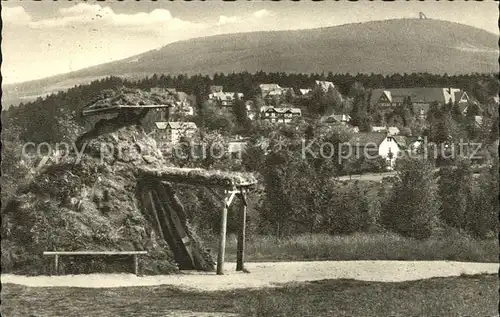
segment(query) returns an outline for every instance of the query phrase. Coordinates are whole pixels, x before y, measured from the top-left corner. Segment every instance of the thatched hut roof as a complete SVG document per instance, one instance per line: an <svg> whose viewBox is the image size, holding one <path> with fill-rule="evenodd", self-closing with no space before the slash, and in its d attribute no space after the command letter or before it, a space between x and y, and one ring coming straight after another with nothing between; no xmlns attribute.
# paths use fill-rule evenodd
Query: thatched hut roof
<svg viewBox="0 0 500 317"><path fill-rule="evenodd" d="M219 187L230 190L231 189L249 187L256 184L257 180L252 173L233 172L213 170L207 170L199 168L188 168L168 167L164 167L160 169L141 168L139 172L144 176L149 177L159 178L165 181L176 183L180 183L204 186L208 186Z"/></svg>
<svg viewBox="0 0 500 317"><path fill-rule="evenodd" d="M85 116L93 115L112 112L117 112L124 109L133 110L135 109L140 110L146 108L165 108L172 107L176 100L174 94L160 94L148 92L137 89L122 88L117 90L106 90L102 91L101 95L89 105L85 107L82 113Z"/></svg>

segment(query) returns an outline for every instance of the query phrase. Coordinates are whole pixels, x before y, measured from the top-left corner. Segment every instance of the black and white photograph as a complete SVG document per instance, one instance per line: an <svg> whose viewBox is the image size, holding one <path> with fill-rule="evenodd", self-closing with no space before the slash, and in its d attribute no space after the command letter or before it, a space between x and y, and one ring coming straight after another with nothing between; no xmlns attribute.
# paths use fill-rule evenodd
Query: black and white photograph
<svg viewBox="0 0 500 317"><path fill-rule="evenodd" d="M500 231L499 174L499 1L246 0L40 1L2 0L1 5L1 287L1 317L153 317L499 317L499 235Z"/></svg>

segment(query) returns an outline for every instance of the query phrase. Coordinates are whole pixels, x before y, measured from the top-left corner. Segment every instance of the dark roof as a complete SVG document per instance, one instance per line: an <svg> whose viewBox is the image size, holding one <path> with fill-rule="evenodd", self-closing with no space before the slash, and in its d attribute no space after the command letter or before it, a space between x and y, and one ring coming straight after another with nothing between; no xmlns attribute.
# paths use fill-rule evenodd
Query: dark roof
<svg viewBox="0 0 500 317"><path fill-rule="evenodd" d="M412 144L418 140L420 138L417 136L393 136L393 137L397 144L403 148L408 148Z"/></svg>
<svg viewBox="0 0 500 317"><path fill-rule="evenodd" d="M385 139L387 137L387 133L371 132L366 132L362 133L358 133L353 136L348 142L348 144L353 145L359 145L363 146L369 144L376 144L377 146L381 144Z"/></svg>
<svg viewBox="0 0 500 317"><path fill-rule="evenodd" d="M374 105L375 104L377 103L380 98L384 93L385 90L383 89L373 89L371 95L370 100L370 104Z"/></svg>
<svg viewBox="0 0 500 317"><path fill-rule="evenodd" d="M157 129L163 130L167 128L168 127L172 129L187 129L185 130L193 129L197 129L197 125L193 122L155 122Z"/></svg>
<svg viewBox="0 0 500 317"><path fill-rule="evenodd" d="M352 118L347 114L330 114L332 115L327 115L322 117L320 120L327 123L335 123L333 122L341 123L349 121Z"/></svg>
<svg viewBox="0 0 500 317"><path fill-rule="evenodd" d="M263 112L269 112L284 113L301 114L301 110L300 108L288 107L274 107L270 106L263 109Z"/></svg>
<svg viewBox="0 0 500 317"><path fill-rule="evenodd" d="M466 103L460 103L462 104L458 104L458 106L460 113L463 113L468 108L468 104Z"/></svg>

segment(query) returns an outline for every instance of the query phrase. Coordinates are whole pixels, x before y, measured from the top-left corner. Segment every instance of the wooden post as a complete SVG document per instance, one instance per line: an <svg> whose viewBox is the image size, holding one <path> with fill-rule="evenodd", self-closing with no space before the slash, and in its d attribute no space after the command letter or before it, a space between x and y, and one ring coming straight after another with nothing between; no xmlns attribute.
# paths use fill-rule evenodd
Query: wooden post
<svg viewBox="0 0 500 317"><path fill-rule="evenodd" d="M55 259L54 263L55 275L58 275L58 268L59 256L60 255L56 254L54 259Z"/></svg>
<svg viewBox="0 0 500 317"><path fill-rule="evenodd" d="M223 275L223 269L225 253L226 238L227 216L228 210L227 201L227 197L224 202L224 205L221 217L220 239L219 250L217 262L217 275Z"/></svg>
<svg viewBox="0 0 500 317"><path fill-rule="evenodd" d="M246 200L243 193L241 193L240 196L242 200L242 203L240 213L240 229L238 234L237 249L237 258L236 271L242 271L244 267L244 255L245 243L246 219L246 215L247 209Z"/></svg>
<svg viewBox="0 0 500 317"><path fill-rule="evenodd" d="M133 255L134 259L134 271L137 276L139 275L139 271L138 256L139 255L135 254Z"/></svg>

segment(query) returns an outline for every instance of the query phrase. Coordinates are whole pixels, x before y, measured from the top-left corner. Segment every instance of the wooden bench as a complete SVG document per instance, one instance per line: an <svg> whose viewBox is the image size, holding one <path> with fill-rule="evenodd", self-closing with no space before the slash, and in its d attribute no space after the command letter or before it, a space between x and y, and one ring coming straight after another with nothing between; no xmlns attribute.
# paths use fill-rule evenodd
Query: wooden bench
<svg viewBox="0 0 500 317"><path fill-rule="evenodd" d="M47 251L42 254L47 255L54 256L54 264L55 274L58 275L59 263L59 256L68 255L68 256L83 255L133 255L134 265L134 273L139 276L139 270L138 255L144 255L148 253L147 251Z"/></svg>

